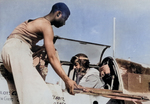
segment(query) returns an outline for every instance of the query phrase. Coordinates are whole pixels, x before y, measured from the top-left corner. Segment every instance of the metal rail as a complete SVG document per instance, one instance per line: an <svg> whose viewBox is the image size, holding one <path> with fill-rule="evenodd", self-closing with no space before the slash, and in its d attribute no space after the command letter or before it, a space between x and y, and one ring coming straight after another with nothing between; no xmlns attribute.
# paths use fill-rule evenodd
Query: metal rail
<svg viewBox="0 0 150 104"><path fill-rule="evenodd" d="M107 48L111 47L108 45L101 44L89 42L77 40L65 38L57 36L55 36L54 39L54 43L55 43L57 39L62 39L70 41L79 42L81 44L91 44L101 46L106 46Z"/></svg>

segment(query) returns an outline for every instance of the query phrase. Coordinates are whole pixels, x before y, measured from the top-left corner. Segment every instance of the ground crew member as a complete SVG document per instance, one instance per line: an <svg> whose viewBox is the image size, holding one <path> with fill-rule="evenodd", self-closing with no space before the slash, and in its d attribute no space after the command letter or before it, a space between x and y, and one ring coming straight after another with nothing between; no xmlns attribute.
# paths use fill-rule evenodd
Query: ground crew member
<svg viewBox="0 0 150 104"><path fill-rule="evenodd" d="M50 90L40 75L37 71L35 67L33 67L33 63L32 54L31 48L33 48L39 40L44 39L44 45L46 49L49 61L51 65L58 75L62 78L66 85L70 94L74 94L73 89L77 86L75 82L70 79L69 78L65 73L61 66L61 65L58 59L55 54L55 48L53 42L54 35L53 31L52 26L53 25L58 28L64 25L70 14L70 11L66 4L62 3L58 3L54 4L50 12L50 13L43 17L42 17L32 20L31 19L24 22L15 28L14 30L9 36L2 50L2 58L4 65L8 71L12 73L17 91L19 99L20 104L53 104L51 92Z"/></svg>

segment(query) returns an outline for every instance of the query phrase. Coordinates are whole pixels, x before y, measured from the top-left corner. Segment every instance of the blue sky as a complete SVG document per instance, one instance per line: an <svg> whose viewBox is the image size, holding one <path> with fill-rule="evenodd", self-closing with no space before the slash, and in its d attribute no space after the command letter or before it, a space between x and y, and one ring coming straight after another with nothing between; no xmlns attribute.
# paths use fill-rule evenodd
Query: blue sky
<svg viewBox="0 0 150 104"><path fill-rule="evenodd" d="M0 52L3 45L8 35L12 32L15 27L24 21L28 19L32 19L46 15L51 10L51 6L55 3L60 1L66 3L70 9L71 14L64 27L58 28L60 29L54 27L54 31L55 35L57 35L68 38L87 41L97 43L109 45L113 46L113 18L116 17L116 45L115 56L116 58L127 59L130 57L131 61L144 64L150 65L150 36L150 0L73 0L17 0L1 0L0 3ZM106 51L108 55L112 55L112 48Z"/></svg>

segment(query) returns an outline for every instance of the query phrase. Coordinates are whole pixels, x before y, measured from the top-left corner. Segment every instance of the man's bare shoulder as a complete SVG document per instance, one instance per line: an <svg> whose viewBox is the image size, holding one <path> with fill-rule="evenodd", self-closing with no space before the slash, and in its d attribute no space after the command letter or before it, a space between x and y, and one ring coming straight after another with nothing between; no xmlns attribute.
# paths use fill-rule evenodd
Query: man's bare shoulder
<svg viewBox="0 0 150 104"><path fill-rule="evenodd" d="M51 23L47 20L45 18L41 17L42 18L38 18L34 20L33 20L30 22L28 22L27 27L29 31L34 32L41 32L45 30L46 29L50 29L51 31L52 28Z"/></svg>
<svg viewBox="0 0 150 104"><path fill-rule="evenodd" d="M51 21L49 21L43 17L39 17L41 18L38 18L32 21L32 22L39 23L43 23L51 25L50 22Z"/></svg>

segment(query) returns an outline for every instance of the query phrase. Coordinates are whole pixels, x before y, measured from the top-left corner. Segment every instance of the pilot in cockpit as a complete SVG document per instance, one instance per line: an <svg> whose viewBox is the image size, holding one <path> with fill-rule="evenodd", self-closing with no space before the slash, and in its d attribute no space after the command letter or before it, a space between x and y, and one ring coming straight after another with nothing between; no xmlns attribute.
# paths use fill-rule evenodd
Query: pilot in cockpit
<svg viewBox="0 0 150 104"><path fill-rule="evenodd" d="M93 68L89 68L89 63L90 63L88 58L85 54L81 53L80 53L78 54L77 54L71 58L71 62L73 65L73 67L76 72L76 82L79 86L93 88L99 88L103 89L104 88L104 84L105 84L103 80L101 80L103 79L99 77L100 75L99 71L97 69Z"/></svg>

